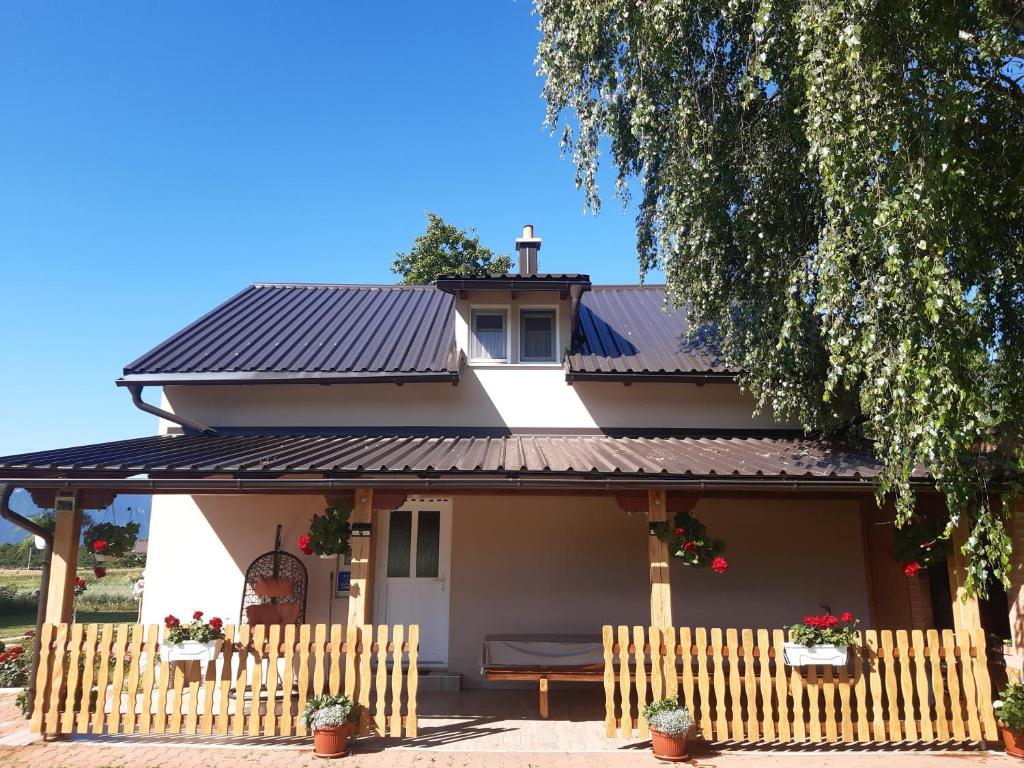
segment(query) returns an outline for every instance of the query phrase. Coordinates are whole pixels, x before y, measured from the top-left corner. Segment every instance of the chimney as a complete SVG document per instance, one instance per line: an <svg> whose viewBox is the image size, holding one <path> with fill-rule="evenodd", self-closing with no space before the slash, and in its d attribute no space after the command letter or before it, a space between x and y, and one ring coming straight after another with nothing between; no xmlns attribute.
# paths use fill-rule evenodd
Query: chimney
<svg viewBox="0 0 1024 768"><path fill-rule="evenodd" d="M538 253L541 247L541 238L535 237L533 225L528 224L523 226L522 237L516 239L515 246L519 256L519 272L521 276L535 276L538 271Z"/></svg>

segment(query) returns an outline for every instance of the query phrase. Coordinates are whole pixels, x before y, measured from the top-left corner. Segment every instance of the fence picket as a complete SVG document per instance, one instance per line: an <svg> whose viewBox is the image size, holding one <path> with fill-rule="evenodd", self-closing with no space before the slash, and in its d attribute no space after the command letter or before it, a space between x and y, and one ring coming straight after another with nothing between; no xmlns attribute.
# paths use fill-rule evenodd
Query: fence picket
<svg viewBox="0 0 1024 768"><path fill-rule="evenodd" d="M30 721L30 728L33 733L42 733L48 706L51 669L51 662L55 654L52 644L55 626L51 624L44 624L39 637L39 653L40 657L36 675L35 687L36 695L33 712ZM99 712L102 712L102 700L99 707Z"/></svg>
<svg viewBox="0 0 1024 768"><path fill-rule="evenodd" d="M983 734L986 739L998 739L998 733L993 706L992 689L985 649L985 630L979 627L970 633L971 645L974 652L972 660L977 687L976 705L979 710L979 715Z"/></svg>
<svg viewBox="0 0 1024 768"><path fill-rule="evenodd" d="M251 656L253 661L250 684L251 702L248 724L248 735L252 737L260 735L262 722L261 709L261 692L263 688L263 662L266 657L265 650L266 625L258 624L253 627L252 634Z"/></svg>
<svg viewBox="0 0 1024 768"><path fill-rule="evenodd" d="M420 626L416 624L409 626L408 646L407 708L406 721L406 738L416 738L418 734L418 715L417 708L418 686L418 657Z"/></svg>
<svg viewBox="0 0 1024 768"><path fill-rule="evenodd" d="M75 724L75 713L78 708L75 703L76 695L79 689L80 675L79 661L81 657L84 625L72 624L68 646L69 668L66 693L66 703L62 715L60 728L63 733L73 733Z"/></svg>
<svg viewBox="0 0 1024 768"><path fill-rule="evenodd" d="M129 625L123 623L116 625L115 641L112 650L112 658L114 669L110 699L110 718L108 722L108 733L114 734L120 732L121 726L121 714L122 694L124 686L124 676L125 658L128 646Z"/></svg>
<svg viewBox="0 0 1024 768"><path fill-rule="evenodd" d="M619 657L619 668L621 707L620 735L625 738L633 738L633 720L631 704L630 687L629 631L627 626L618 626Z"/></svg>
<svg viewBox="0 0 1024 768"><path fill-rule="evenodd" d="M807 699L807 705L808 737L813 744L819 744L822 738L820 709L819 711L819 697L821 689L818 682L818 669L815 665L806 668L807 678L805 688Z"/></svg>
<svg viewBox="0 0 1024 768"><path fill-rule="evenodd" d="M123 733L134 735L137 721L138 695L141 660L144 636L144 627L140 624L132 626L131 635L131 641L129 653L129 665L128 674L125 680L125 714L123 724Z"/></svg>
<svg viewBox="0 0 1024 768"><path fill-rule="evenodd" d="M838 687L840 703L840 738L845 743L850 743L854 741L854 733L852 715L851 697L853 690L853 684L849 677L849 671L847 666L840 666L839 673ZM850 650L855 664L860 657L860 651L859 646L855 644Z"/></svg>
<svg viewBox="0 0 1024 768"><path fill-rule="evenodd" d="M650 734L647 722L642 713L644 708L649 701L647 689L647 679L645 665L645 640L644 631L641 626L633 626L633 632L635 675L635 687L638 712L637 723L639 738L646 739ZM651 654L652 666L657 663L656 652L652 647Z"/></svg>
<svg viewBox="0 0 1024 768"><path fill-rule="evenodd" d="M341 664L343 640L342 632L343 626L338 624L334 624L330 626L330 636L329 675L328 690L331 695L337 695L341 693L341 678L342 664Z"/></svg>
<svg viewBox="0 0 1024 768"><path fill-rule="evenodd" d="M744 740L744 726L742 717L740 663L739 654L739 638L737 630L729 627L726 631L726 645L723 651L723 658L728 652L728 683L727 696L723 696L723 703L727 703L729 708L729 726L730 736L733 741L739 742Z"/></svg>
<svg viewBox="0 0 1024 768"><path fill-rule="evenodd" d="M669 650L665 676L666 694L668 698L676 698L680 697L679 686L679 676L682 675L682 693L683 703L690 708L692 716L696 718L696 709L694 705L694 689L693 660L691 655L692 641L690 628L679 628L677 645L676 628L668 627L665 631L666 644ZM677 646L679 650L679 671L677 671Z"/></svg>
<svg viewBox="0 0 1024 768"><path fill-rule="evenodd" d="M246 729L245 706L245 694L247 686L247 670L249 654L249 645L252 629L251 625L243 625L238 628L237 660L238 659L235 684L235 711L232 723L232 734L239 737L244 734ZM254 710L259 704L254 703Z"/></svg>
<svg viewBox="0 0 1024 768"><path fill-rule="evenodd" d="M309 655L311 632L310 625L304 624L299 627L298 660L299 665L298 676L298 692L297 705L298 719L295 726L296 735L307 735L307 727L302 716L307 700L309 688ZM346 680L346 693L348 693L348 684ZM350 648L349 654L353 653Z"/></svg>
<svg viewBox="0 0 1024 768"><path fill-rule="evenodd" d="M729 740L728 722L726 708L726 689L722 649L723 635L721 628L712 628L710 634L713 670L713 689L711 693L715 702L714 707L715 714L714 721L715 739L722 741Z"/></svg>
<svg viewBox="0 0 1024 768"><path fill-rule="evenodd" d="M279 663L281 639L280 633L281 625L275 624L269 626L268 639L268 661L266 683L267 696L266 713L264 720L263 735L268 736L278 735L278 726L276 712L277 692L280 673Z"/></svg>
<svg viewBox="0 0 1024 768"><path fill-rule="evenodd" d="M856 725L856 739L861 742L867 742L871 740L868 700L867 672L865 668L865 662L870 669L871 660L867 656L867 650L863 633L858 631L856 644L853 650L854 654L853 662L854 666L854 693L856 701L857 718Z"/></svg>
<svg viewBox="0 0 1024 768"><path fill-rule="evenodd" d="M394 738L401 737L402 731L401 713L403 642L404 644L404 626L397 625L393 628L392 687L392 697L390 731L390 736ZM368 686L361 686L361 695L365 690L367 705L369 700ZM364 655L368 675L369 665L369 655L368 650ZM369 636L364 636L365 642L370 642Z"/></svg>
<svg viewBox="0 0 1024 768"><path fill-rule="evenodd" d="M283 651L284 657L283 670L281 715L279 723L279 731L282 736L292 736L294 725L292 715L292 697L295 687L295 662L296 628L295 624L289 624L284 627L283 642ZM298 711L297 715L301 717L302 713ZM338 664L340 676L340 660ZM340 639L340 630L337 635ZM332 634L332 643L335 641ZM339 639L338 646L342 645Z"/></svg>
<svg viewBox="0 0 1024 768"><path fill-rule="evenodd" d="M910 639L910 646L913 650L914 656L913 662L914 666L916 692L920 722L920 738L925 741L934 741L935 736L931 711L930 694L926 669L927 658L924 634L921 630L916 629L911 632Z"/></svg>
<svg viewBox="0 0 1024 768"><path fill-rule="evenodd" d="M780 742L790 742L793 732L791 724L791 716L793 711L787 681L784 659L784 651L785 635L783 630L777 629L772 631L772 644L774 653L776 694L778 711L778 737Z"/></svg>
<svg viewBox="0 0 1024 768"><path fill-rule="evenodd" d="M602 630L602 640L604 664L603 682L605 697L605 735L609 738L615 737L617 728L616 717L615 692L615 675L613 657L613 629L611 625L603 625Z"/></svg>
<svg viewBox="0 0 1024 768"><path fill-rule="evenodd" d="M928 651L928 658L931 674L931 688L934 704L937 738L942 741L947 741L950 736L949 724L945 701L945 689L942 673L938 630L929 628L926 633L926 640Z"/></svg>
<svg viewBox="0 0 1024 768"><path fill-rule="evenodd" d="M917 724L915 720L914 691L907 630L896 630L895 636L896 642L896 649L899 655L898 663L899 669L899 687L902 693L903 707L902 719L905 732L905 736L908 741L918 741L918 735Z"/></svg>
<svg viewBox="0 0 1024 768"><path fill-rule="evenodd" d="M759 668L758 681L760 690L761 704L760 722L762 738L767 742L773 742L776 738L776 708L773 703L773 680L771 674L771 648L768 629L758 629L756 635L756 645L759 655Z"/></svg>
<svg viewBox="0 0 1024 768"><path fill-rule="evenodd" d="M887 695L888 711L889 741L903 741L903 731L901 726L897 692L899 688L897 681L894 651L893 632L889 630L880 630L880 643L883 661L885 688Z"/></svg>
<svg viewBox="0 0 1024 768"><path fill-rule="evenodd" d="M749 627L741 630L741 638L743 654L743 668L744 694L746 713L746 737L748 741L755 742L761 740L757 702L757 690L755 678L755 662L753 632ZM768 661L766 656L762 662L767 665Z"/></svg>
<svg viewBox="0 0 1024 768"><path fill-rule="evenodd" d="M710 701L710 684L707 661L708 641L706 628L699 627L694 630L694 640L696 648L697 676L697 685L700 704L700 714L699 727L708 740L714 737L712 729L712 713ZM684 659L691 655L691 651L688 647L684 652Z"/></svg>
<svg viewBox="0 0 1024 768"><path fill-rule="evenodd" d="M388 679L387 670L388 648L388 625L380 625L377 629L377 669L376 686L373 717L375 731L379 737L385 737L387 733L387 696L388 690L387 685Z"/></svg>
<svg viewBox="0 0 1024 768"><path fill-rule="evenodd" d="M220 689L220 695L219 710L216 730L218 735L228 735L229 725L231 674L232 661L235 657L234 650L234 642L235 628L227 625L224 629L225 637L222 644L222 660L219 683Z"/></svg>
<svg viewBox="0 0 1024 768"><path fill-rule="evenodd" d="M369 625L363 625L360 629L359 649L360 657L357 700L361 706L359 725L359 734L364 736L369 734L371 693L372 679L371 667L373 636L373 628ZM396 653L392 660L398 662L392 666L401 681L402 674L402 650L400 641L396 638ZM399 723L399 731L395 736L400 738L401 734Z"/></svg>
<svg viewBox="0 0 1024 768"><path fill-rule="evenodd" d="M831 743L838 741L837 720L835 709L836 686L835 681L835 673L832 666L828 665L823 668L823 681L821 685L821 690L824 706L825 740Z"/></svg>
<svg viewBox="0 0 1024 768"><path fill-rule="evenodd" d="M956 645L960 652L962 682L968 723L968 732L971 740L981 740L982 734L977 705L977 688L974 673L974 664L972 664L970 634L965 630L955 630Z"/></svg>
<svg viewBox="0 0 1024 768"><path fill-rule="evenodd" d="M666 698L663 674L665 668L664 661L667 649L663 655L663 641L661 629L655 626L650 626L648 630L651 658L650 692L652 702Z"/></svg>
<svg viewBox="0 0 1024 768"><path fill-rule="evenodd" d="M82 694L79 698L78 704L77 733L82 734L88 733L91 720L91 696L96 670L96 657L98 625L92 624L86 626L83 654L83 661ZM99 694L97 695L97 704L100 700Z"/></svg>

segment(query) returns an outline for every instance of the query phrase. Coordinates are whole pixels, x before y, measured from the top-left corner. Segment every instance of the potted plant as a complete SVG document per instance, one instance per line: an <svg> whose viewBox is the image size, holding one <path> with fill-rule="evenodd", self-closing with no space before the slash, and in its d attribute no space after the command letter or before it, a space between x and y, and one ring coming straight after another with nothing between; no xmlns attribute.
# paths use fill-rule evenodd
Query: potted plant
<svg viewBox="0 0 1024 768"><path fill-rule="evenodd" d="M342 757L348 753L348 742L353 730L353 722L356 715L356 706L352 699L345 695L325 695L314 697L307 701L303 714L303 718L307 728L313 732L314 744L314 754L319 757L328 758Z"/></svg>
<svg viewBox="0 0 1024 768"><path fill-rule="evenodd" d="M645 705L642 713L652 733L652 751L657 759L676 762L686 760L686 740L694 725L694 721L687 708L680 705L677 699L664 699Z"/></svg>
<svg viewBox="0 0 1024 768"><path fill-rule="evenodd" d="M1017 683L1011 683L1006 689L999 693L999 697L993 704L1006 751L1008 754L1024 759L1024 685Z"/></svg>
<svg viewBox="0 0 1024 768"><path fill-rule="evenodd" d="M722 554L725 548L725 543L708 536L705 526L698 520L687 512L678 512L671 525L663 522L652 524L652 531L655 536L668 544L670 553L685 564L697 568L709 567L720 575L728 569L728 562Z"/></svg>
<svg viewBox="0 0 1024 768"><path fill-rule="evenodd" d="M855 631L859 621L848 610L837 617L829 613L817 616L806 615L801 623L792 625L789 629L790 642L784 644L785 663L792 666L824 665L841 666L847 663L849 646L857 639Z"/></svg>
<svg viewBox="0 0 1024 768"><path fill-rule="evenodd" d="M123 556L132 552L136 542L140 528L138 523L131 522L124 525L119 525L112 523L93 523L85 532L83 539L88 551L92 552L98 563L102 563L109 558Z"/></svg>
<svg viewBox="0 0 1024 768"><path fill-rule="evenodd" d="M202 663L208 663L214 658L218 641L224 639L223 622L219 617L213 617L207 622L202 622L203 612L196 611L191 622L183 625L173 614L164 618L165 628L164 639L161 647L165 659L170 662L177 661L198 661Z"/></svg>
<svg viewBox="0 0 1024 768"><path fill-rule="evenodd" d="M340 503L326 508L323 515L314 515L311 519L309 533L299 537L298 544L301 551L307 555L317 555L322 558L330 558L340 554L351 554L350 544L351 528L349 521L352 509L350 504Z"/></svg>

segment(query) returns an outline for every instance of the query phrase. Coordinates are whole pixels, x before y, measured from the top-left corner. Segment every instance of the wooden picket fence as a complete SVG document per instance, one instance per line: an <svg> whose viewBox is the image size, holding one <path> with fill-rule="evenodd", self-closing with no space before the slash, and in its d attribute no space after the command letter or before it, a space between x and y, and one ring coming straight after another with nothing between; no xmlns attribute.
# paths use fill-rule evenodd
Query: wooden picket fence
<svg viewBox="0 0 1024 768"><path fill-rule="evenodd" d="M647 738L650 730L639 712L648 701L678 697L690 710L704 739L722 742L811 743L976 742L998 739L983 631L868 630L860 633L846 666L788 667L783 660L783 630L616 627L603 627L606 735Z"/></svg>
<svg viewBox="0 0 1024 768"><path fill-rule="evenodd" d="M309 696L345 693L360 704L359 733L394 737L417 736L417 666L419 626L369 626L318 625L224 626L225 638L212 663L162 661L158 625L44 624L31 730L46 734L165 734L237 736L301 736L308 732L301 715Z"/></svg>

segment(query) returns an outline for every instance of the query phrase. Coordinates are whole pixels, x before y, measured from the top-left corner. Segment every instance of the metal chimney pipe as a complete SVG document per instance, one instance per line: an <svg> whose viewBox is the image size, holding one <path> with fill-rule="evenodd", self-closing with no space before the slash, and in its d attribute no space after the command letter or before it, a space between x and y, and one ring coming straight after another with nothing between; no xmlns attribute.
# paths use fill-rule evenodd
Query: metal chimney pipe
<svg viewBox="0 0 1024 768"><path fill-rule="evenodd" d="M527 224L523 226L522 237L516 239L515 246L519 256L519 276L535 276L538 272L538 255L541 245L541 238L535 236L533 224Z"/></svg>

